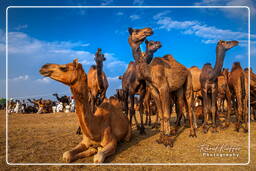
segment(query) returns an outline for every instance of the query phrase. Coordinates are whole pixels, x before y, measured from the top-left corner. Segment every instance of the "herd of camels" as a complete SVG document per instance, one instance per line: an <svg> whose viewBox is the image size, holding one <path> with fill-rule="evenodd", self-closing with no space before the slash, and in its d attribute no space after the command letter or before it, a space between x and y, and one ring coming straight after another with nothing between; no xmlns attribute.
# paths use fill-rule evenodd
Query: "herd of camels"
<svg viewBox="0 0 256 171"><path fill-rule="evenodd" d="M221 101L227 101L227 110L225 118L225 122L220 125L222 129L229 127L232 108L234 105L237 120L235 126L237 132L241 127L246 133L248 130L248 97L248 77L249 71L253 78L251 91L255 93L256 89L255 83L256 77L252 71L248 69L244 71L241 67L239 63L234 63L231 72L226 69L222 69L226 52L240 43L237 41L218 41L216 48L216 62L213 68L210 63L206 63L201 70L197 67L188 68L176 61L172 55L166 55L163 57L153 57L155 52L163 45L158 41L149 41L145 38L153 34L153 30L149 28L138 29L128 28L129 35L128 42L132 50L132 54L135 61L129 63L128 67L125 72L120 78L122 81L122 89L117 91L117 98L113 96L106 98L105 96L108 85L107 77L103 71L103 62L105 59L100 48L95 55L96 66L92 66L87 75L84 71L82 66L77 59L70 63L61 65L57 64L44 64L40 70L41 75L49 77L70 87L71 91L76 103L76 112L83 137L82 141L75 147L63 154L63 158L65 162L71 162L86 157L94 155L94 162L99 163L104 162L105 158L115 153L117 143L121 140L130 141L132 133L132 117L137 122L135 115L135 95L139 95L138 105L140 116L140 122L137 126L141 134L145 133L143 118L143 109L147 114L147 123L150 110L150 101L153 99L157 109L157 114L160 120L160 135L157 142L166 146L173 146L173 136L177 133L177 129L181 124L182 117L189 121L190 129L189 137L196 137L197 121L198 117L195 113L195 101L202 99L203 124L202 125L204 134L211 128L212 132L217 132L217 97L221 94ZM171 126L171 111L174 104L177 115L175 127ZM140 45L145 42L146 46L146 51L142 53Z"/></svg>

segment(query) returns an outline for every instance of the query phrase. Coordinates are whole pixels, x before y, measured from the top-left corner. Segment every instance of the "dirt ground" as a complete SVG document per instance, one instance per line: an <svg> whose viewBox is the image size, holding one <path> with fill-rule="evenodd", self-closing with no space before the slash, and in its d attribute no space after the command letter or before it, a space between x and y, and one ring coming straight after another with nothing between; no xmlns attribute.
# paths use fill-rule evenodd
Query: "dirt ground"
<svg viewBox="0 0 256 171"><path fill-rule="evenodd" d="M211 133L203 134L200 127L197 131L197 138L189 138L189 129L182 129L180 134L175 139L174 148L168 148L155 142L160 132L156 129L152 129L146 126L146 135L139 135L137 130L133 128L133 136L131 141L119 143L116 154L107 158L106 163L197 163L248 163L248 134L241 132L238 133L234 131L233 123L227 130L221 130L217 133ZM75 113L58 113L56 114L13 114L9 115L8 142L8 162L13 164L16 163L62 163L62 154L78 144L82 137L75 134L78 124L76 118ZM5 151L5 111L0 111L0 129L1 133L0 140L0 170L62 170L93 169L97 170L102 169L110 170L131 169L148 170L155 169L164 170L168 169L181 170L202 170L211 169L232 170L256 170L255 150L256 142L255 136L256 132L256 122L251 122L251 159L249 164L244 166L176 166L96 166L61 166L57 165L53 166L11 166L6 164ZM82 159L73 163L93 163L93 157ZM210 153L217 155L231 154L234 156L205 156Z"/></svg>

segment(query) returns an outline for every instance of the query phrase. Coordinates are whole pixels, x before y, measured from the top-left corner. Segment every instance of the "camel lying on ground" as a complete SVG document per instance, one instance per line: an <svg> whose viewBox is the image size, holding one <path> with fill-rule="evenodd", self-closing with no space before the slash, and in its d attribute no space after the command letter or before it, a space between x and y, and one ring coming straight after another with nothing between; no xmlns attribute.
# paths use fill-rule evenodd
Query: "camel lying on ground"
<svg viewBox="0 0 256 171"><path fill-rule="evenodd" d="M121 104L115 98L105 99L99 107L97 107L95 113L93 113L90 105L88 99L88 91L87 76L77 59L70 63L62 65L54 64L46 64L40 69L40 73L45 77L49 77L64 84L69 86L76 102L76 112L79 123L83 133L83 138L81 142L74 148L68 151L63 154L63 159L67 162L71 162L84 157L90 156L94 154L94 162L99 163L104 162L105 158L110 155L115 153L116 147L118 141L123 140L129 141L131 136L131 128L128 119L122 112Z"/></svg>

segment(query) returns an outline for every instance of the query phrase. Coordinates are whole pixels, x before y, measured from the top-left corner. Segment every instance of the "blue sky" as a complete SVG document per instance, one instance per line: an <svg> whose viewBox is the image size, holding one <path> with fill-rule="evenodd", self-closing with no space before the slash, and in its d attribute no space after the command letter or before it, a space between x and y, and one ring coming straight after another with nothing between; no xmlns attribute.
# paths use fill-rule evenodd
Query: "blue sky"
<svg viewBox="0 0 256 171"><path fill-rule="evenodd" d="M48 63L55 63L64 64L70 62L76 57L83 65L86 72L94 62L94 54L99 47L102 48L107 60L104 64L104 70L108 78L110 86L107 95L111 95L115 93L115 89L120 88L121 83L117 76L122 75L126 68L128 63L133 60L130 48L127 41L128 35L127 28L130 27L140 28L145 27L152 27L155 33L147 39L161 41L163 47L154 55L160 57L170 53L181 63L188 67L195 65L201 68L205 63L210 62L213 66L215 62L215 48L218 40L238 40L241 42L239 46L229 51L226 56L223 67L230 68L233 62L237 61L241 62L242 66L246 67L248 63L247 38L248 22L247 17L248 13L246 8L227 9L171 8L159 9L153 8L99 8L95 9L81 8L60 8L56 9L38 8L10 8L8 12L9 44L9 66L9 96L14 97L43 96L48 99L52 93L69 94L69 88L57 82L41 76L38 71L43 64ZM118 2L114 0L103 0L96 2L85 1L83 2L70 0L62 3L44 1L44 3L39 3L23 0L25 1L13 1L9 2L5 1L1 4L2 14L2 18L5 19L5 8L10 5L42 5L46 6L51 5L71 5L75 6L80 5L114 5L185 5L189 6L200 5L250 5L252 18L255 18L255 2L250 0L246 0L241 4L236 0L211 0L210 2L203 0L187 2L186 4L177 2L173 3L159 0L156 4L149 1L136 0L125 3ZM5 23L3 21L0 28L0 41L1 69L0 78L1 84L0 97L5 97ZM255 48L255 24L252 19L251 28L251 43ZM256 55L254 47L251 51L251 65L254 71L256 70L256 63L254 59Z"/></svg>

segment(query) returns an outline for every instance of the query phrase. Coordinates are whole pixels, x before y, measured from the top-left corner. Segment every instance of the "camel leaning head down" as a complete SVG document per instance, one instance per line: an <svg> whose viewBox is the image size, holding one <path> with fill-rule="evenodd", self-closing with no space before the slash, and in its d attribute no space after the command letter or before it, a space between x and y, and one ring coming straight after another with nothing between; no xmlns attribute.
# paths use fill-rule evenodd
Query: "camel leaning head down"
<svg viewBox="0 0 256 171"><path fill-rule="evenodd" d="M83 139L77 146L70 150L65 152L63 156L64 161L71 162L89 156L94 155L94 162L99 163L104 161L106 157L115 153L116 147L118 141L123 140L129 141L131 136L131 128L128 121L127 117L122 113L122 109L121 105L117 99L113 98L105 99L101 105L97 107L96 111L93 113L89 104L88 99L88 89L87 76L83 69L82 65L76 59L71 63L66 64L62 65L54 64L46 64L40 69L40 73L44 76L49 77L53 79L69 86L76 102L76 112L83 135Z"/></svg>

